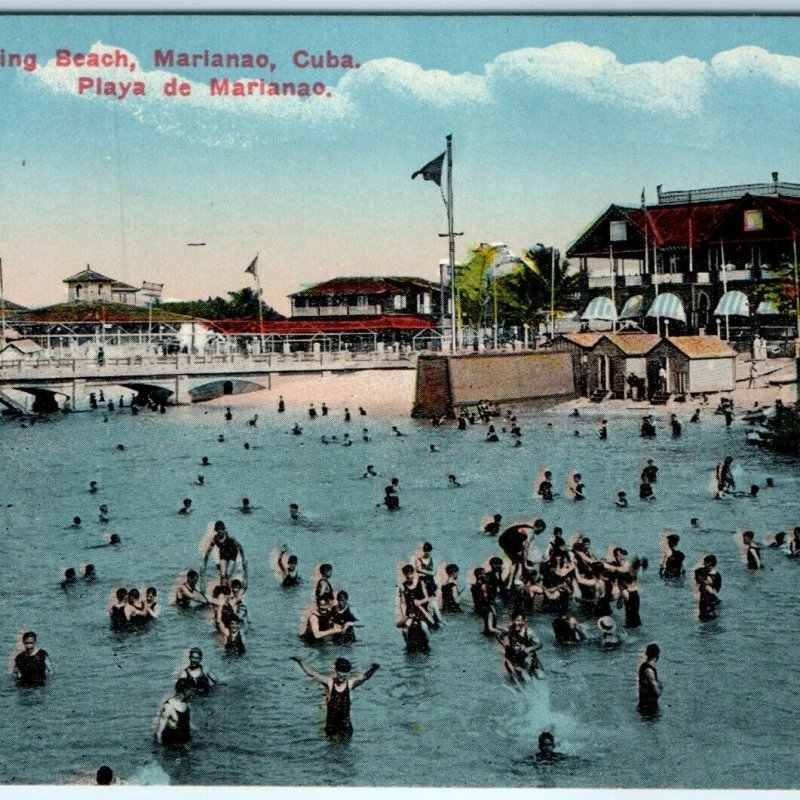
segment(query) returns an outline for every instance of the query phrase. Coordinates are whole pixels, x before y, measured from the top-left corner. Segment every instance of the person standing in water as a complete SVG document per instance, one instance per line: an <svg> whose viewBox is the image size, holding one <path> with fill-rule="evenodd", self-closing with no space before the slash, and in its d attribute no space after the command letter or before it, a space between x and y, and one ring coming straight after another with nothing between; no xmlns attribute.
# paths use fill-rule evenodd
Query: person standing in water
<svg viewBox="0 0 800 800"><path fill-rule="evenodd" d="M47 651L37 647L37 634L32 631L28 631L23 634L22 639L23 650L15 656L13 670L20 686L25 687L44 686L47 678L53 674L53 669Z"/></svg>
<svg viewBox="0 0 800 800"><path fill-rule="evenodd" d="M155 736L156 742L165 747L172 747L184 745L191 740L190 710L187 702L192 691L190 682L184 678L180 678L176 682L173 695L165 701L160 711Z"/></svg>
<svg viewBox="0 0 800 800"><path fill-rule="evenodd" d="M660 656L660 648L656 643L650 643L646 649L644 662L640 665L638 675L638 692L639 696L638 711L645 717L653 717L657 715L659 710L659 698L662 692L662 686L658 678L656 664Z"/></svg>
<svg viewBox="0 0 800 800"><path fill-rule="evenodd" d="M371 678L379 668L379 664L374 663L366 670L351 676L352 664L347 658L336 658L331 675L327 677L307 667L299 657L293 655L291 658L307 676L314 680L325 688L326 719L325 734L331 738L350 738L354 732L350 716L351 692Z"/></svg>

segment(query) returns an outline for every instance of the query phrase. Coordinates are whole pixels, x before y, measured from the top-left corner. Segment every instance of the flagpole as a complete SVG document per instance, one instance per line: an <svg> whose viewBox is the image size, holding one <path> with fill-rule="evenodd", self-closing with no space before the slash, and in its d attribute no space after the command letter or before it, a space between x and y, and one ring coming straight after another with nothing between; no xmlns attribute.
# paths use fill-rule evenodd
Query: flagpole
<svg viewBox="0 0 800 800"><path fill-rule="evenodd" d="M258 293L257 297L258 301L259 323L259 334L261 346L261 352L263 356L264 350L263 316L262 301L262 292L256 267L253 274L256 281ZM259 258L260 250L256 256L256 260Z"/></svg>
<svg viewBox="0 0 800 800"><path fill-rule="evenodd" d="M452 135L446 135L448 176L447 183L447 195L449 254L451 307L451 352L455 354L457 350L456 329L455 282L455 249L452 176Z"/></svg>
<svg viewBox="0 0 800 800"><path fill-rule="evenodd" d="M4 287L3 282L2 262L2 258L0 258L0 323L2 327L2 346L5 346L6 342L6 330L5 307Z"/></svg>

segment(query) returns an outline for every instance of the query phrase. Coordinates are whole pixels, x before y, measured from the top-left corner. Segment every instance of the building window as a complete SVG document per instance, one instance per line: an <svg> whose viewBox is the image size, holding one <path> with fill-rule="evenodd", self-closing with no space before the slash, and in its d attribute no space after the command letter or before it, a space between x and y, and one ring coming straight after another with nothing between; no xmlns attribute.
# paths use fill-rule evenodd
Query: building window
<svg viewBox="0 0 800 800"><path fill-rule="evenodd" d="M669 259L669 267L670 273L674 273L678 272L678 257L675 255L671 255Z"/></svg>
<svg viewBox="0 0 800 800"><path fill-rule="evenodd" d="M359 295L358 297L357 295L357 306L362 307L366 307L368 304L368 297L363 295Z"/></svg>
<svg viewBox="0 0 800 800"><path fill-rule="evenodd" d="M761 209L744 210L744 232L750 232L763 231L764 227L763 212Z"/></svg>
<svg viewBox="0 0 800 800"><path fill-rule="evenodd" d="M627 230L625 221L610 221L610 242L621 241L627 241Z"/></svg>
<svg viewBox="0 0 800 800"><path fill-rule="evenodd" d="M407 307L407 297L404 295L394 295L393 300L393 307L395 311L405 310Z"/></svg>

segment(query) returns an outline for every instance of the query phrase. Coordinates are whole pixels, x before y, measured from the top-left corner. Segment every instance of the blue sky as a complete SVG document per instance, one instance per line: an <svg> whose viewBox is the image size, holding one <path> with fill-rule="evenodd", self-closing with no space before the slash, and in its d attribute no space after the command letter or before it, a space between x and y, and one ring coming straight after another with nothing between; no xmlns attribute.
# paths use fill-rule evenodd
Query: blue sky
<svg viewBox="0 0 800 800"><path fill-rule="evenodd" d="M244 269L257 251L267 301L287 313L286 294L333 275L412 274L436 279L439 260L447 257L444 208L435 185L409 176L444 149L446 133L454 134L454 171L457 259L480 241L505 241L515 252L541 241L565 249L611 201L637 205L643 185L651 202L660 183L666 190L768 180L775 169L785 181L798 181L796 108L800 99L800 19L768 17L615 17L81 16L1 17L0 48L38 55L35 72L0 67L2 234L0 240L7 298L35 306L64 299L62 278L86 266L137 285L143 280L163 281L167 299L216 296L248 284ZM210 78L325 82L330 98L209 98ZM156 50L267 53L277 66L274 71L154 67ZM138 63L135 70L57 68L50 61L59 47L81 52L123 49ZM145 83L147 95L121 100L77 93L78 76ZM295 68L291 56L300 51L351 53L362 67L356 70ZM173 74L194 85L191 98L165 99L160 88Z"/></svg>

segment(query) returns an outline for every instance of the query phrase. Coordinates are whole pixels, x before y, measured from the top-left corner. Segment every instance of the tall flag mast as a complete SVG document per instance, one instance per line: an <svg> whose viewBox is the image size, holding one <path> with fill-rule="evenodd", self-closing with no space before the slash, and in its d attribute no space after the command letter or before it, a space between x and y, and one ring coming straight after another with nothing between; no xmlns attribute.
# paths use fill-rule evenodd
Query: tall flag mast
<svg viewBox="0 0 800 800"><path fill-rule="evenodd" d="M261 345L261 351L263 355L264 349L263 319L262 302L262 289L261 289L257 271L257 265L259 254L259 252L245 270L245 274L252 274L256 282L259 318L259 334Z"/></svg>
<svg viewBox="0 0 800 800"><path fill-rule="evenodd" d="M446 135L446 151L441 154L412 174L412 180L421 174L424 180L434 181L439 187L447 211L449 252L450 292L451 312L451 351L455 353L457 346L455 288L455 236L459 235L454 232L452 173L452 135ZM445 155L447 159L447 180L446 195L442 191L441 182Z"/></svg>

